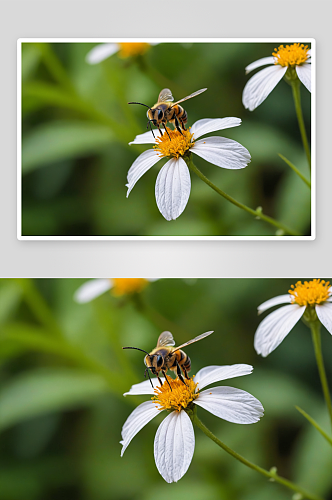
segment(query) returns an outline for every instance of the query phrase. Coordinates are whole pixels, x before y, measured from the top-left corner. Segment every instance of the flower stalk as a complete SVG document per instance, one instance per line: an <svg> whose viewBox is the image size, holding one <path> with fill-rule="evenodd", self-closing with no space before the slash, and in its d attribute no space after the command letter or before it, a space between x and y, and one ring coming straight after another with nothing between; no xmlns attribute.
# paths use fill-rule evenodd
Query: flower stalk
<svg viewBox="0 0 332 500"><path fill-rule="evenodd" d="M317 320L309 323L311 331L317 365L321 382L323 392L325 400L330 417L332 426L332 406L328 383L323 359L321 347L320 326L320 322Z"/></svg>
<svg viewBox="0 0 332 500"><path fill-rule="evenodd" d="M305 183L309 188L310 190L311 186L311 182L298 170L296 166L281 154L279 152L279 157L298 175Z"/></svg>
<svg viewBox="0 0 332 500"><path fill-rule="evenodd" d="M260 467L246 459L226 445L215 436L205 425L197 416L195 411L192 416L193 423L197 425L204 433L209 438L225 451L239 461L248 467L278 483L300 494L303 498L307 498L309 500L322 500L322 498L308 492L299 486L292 482L278 475L275 468L271 468L270 471L264 469Z"/></svg>
<svg viewBox="0 0 332 500"><path fill-rule="evenodd" d="M187 163L190 169L202 180L215 191L220 195L233 204L238 207L244 210L250 214L276 227L289 235L297 236L301 235L299 233L289 228L283 224L270 217L262 213L261 207L254 210L239 202L221 190L216 186L197 168L193 162L191 155Z"/></svg>
<svg viewBox="0 0 332 500"><path fill-rule="evenodd" d="M309 166L309 171L311 168L311 155L308 141L305 128L301 104L300 89L300 80L297 78L293 79L287 80L290 84L292 88L293 98L294 98L295 108L299 125L302 141L307 158Z"/></svg>

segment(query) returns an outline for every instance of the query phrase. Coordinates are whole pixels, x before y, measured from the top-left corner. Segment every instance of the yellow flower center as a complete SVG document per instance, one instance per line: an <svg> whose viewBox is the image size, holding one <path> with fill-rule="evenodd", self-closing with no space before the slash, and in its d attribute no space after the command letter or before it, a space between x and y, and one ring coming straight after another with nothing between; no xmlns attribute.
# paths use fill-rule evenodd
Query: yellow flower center
<svg viewBox="0 0 332 500"><path fill-rule="evenodd" d="M119 296L127 294L138 293L142 291L146 287L149 282L143 278L110 278L113 286L111 290L113 295Z"/></svg>
<svg viewBox="0 0 332 500"><path fill-rule="evenodd" d="M167 127L168 134L164 131L162 136L158 136L156 139L156 143L153 147L158 153L159 157L173 157L178 159L179 157L184 155L194 144L193 137L189 130L183 130L181 134L178 130L172 130Z"/></svg>
<svg viewBox="0 0 332 500"><path fill-rule="evenodd" d="M272 54L276 59L275 63L285 67L300 65L306 62L309 56L308 51L309 47L299 43L295 43L295 44L283 46L284 45L280 45Z"/></svg>
<svg viewBox="0 0 332 500"><path fill-rule="evenodd" d="M301 306L310 306L323 303L331 296L330 283L320 279L315 279L309 282L305 281L303 284L300 280L294 285L291 286L291 290L289 290L291 297L291 303L296 303Z"/></svg>
<svg viewBox="0 0 332 500"><path fill-rule="evenodd" d="M156 395L151 398L156 402L157 409L162 410L175 410L179 412L183 409L187 408L190 403L196 399L199 394L195 392L196 387L197 385L192 378L185 380L186 385L179 379L175 380L168 376L166 377L170 385L165 381L162 386L159 386L154 389Z"/></svg>
<svg viewBox="0 0 332 500"><path fill-rule="evenodd" d="M123 58L127 58L129 57L141 55L145 53L149 48L151 44L145 43L119 43L119 56Z"/></svg>

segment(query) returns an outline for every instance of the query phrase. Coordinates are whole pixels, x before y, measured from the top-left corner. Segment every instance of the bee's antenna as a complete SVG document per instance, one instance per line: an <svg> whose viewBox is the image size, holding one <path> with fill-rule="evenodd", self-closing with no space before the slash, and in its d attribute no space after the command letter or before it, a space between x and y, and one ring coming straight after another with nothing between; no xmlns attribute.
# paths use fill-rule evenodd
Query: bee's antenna
<svg viewBox="0 0 332 500"><path fill-rule="evenodd" d="M150 354L146 351L139 348L133 347L122 347L122 349L133 349L141 351L147 354L148 355Z"/></svg>
<svg viewBox="0 0 332 500"><path fill-rule="evenodd" d="M128 102L128 104L137 104L142 105L150 109L151 111L151 109L152 108L147 105L142 103L136 102Z"/></svg>

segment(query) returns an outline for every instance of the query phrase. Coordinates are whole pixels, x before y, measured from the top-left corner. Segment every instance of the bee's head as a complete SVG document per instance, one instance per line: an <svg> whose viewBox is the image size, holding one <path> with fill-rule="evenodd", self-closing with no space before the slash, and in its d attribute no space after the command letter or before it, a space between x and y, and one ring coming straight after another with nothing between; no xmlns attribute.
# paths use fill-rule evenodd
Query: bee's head
<svg viewBox="0 0 332 500"><path fill-rule="evenodd" d="M161 370L164 361L162 356L158 354L151 354L153 355L148 354L144 359L144 362L147 368L154 374L159 374L157 373Z"/></svg>

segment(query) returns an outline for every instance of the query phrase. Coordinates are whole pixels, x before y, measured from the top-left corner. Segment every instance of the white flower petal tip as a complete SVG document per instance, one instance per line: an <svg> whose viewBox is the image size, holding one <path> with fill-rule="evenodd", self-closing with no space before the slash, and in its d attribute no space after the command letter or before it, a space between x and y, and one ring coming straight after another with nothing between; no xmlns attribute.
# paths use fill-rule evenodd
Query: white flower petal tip
<svg viewBox="0 0 332 500"><path fill-rule="evenodd" d="M272 307L276 305L279 305L285 303L290 303L291 301L291 297L288 293L283 295L277 296L264 302L257 308L258 314L259 315L263 312Z"/></svg>
<svg viewBox="0 0 332 500"><path fill-rule="evenodd" d="M198 140L192 148L192 152L209 162L217 166L228 169L241 169L246 167L251 160L251 156L248 150L242 146L242 145L235 141L221 137L207 137L209 138Z"/></svg>
<svg viewBox="0 0 332 500"><path fill-rule="evenodd" d="M85 283L77 289L74 295L74 300L78 303L86 303L91 301L112 288L113 285L109 279L91 279Z"/></svg>
<svg viewBox="0 0 332 500"><path fill-rule="evenodd" d="M201 392L195 403L216 416L232 423L245 424L257 423L264 414L264 409L259 400L247 392L236 388L223 386L225 387L215 387Z"/></svg>
<svg viewBox="0 0 332 500"><path fill-rule="evenodd" d="M92 65L97 64L109 57L118 51L119 49L118 45L115 43L106 43L104 44L100 44L96 46L90 51L87 53L86 57L86 61L87 63Z"/></svg>
<svg viewBox="0 0 332 500"><path fill-rule="evenodd" d="M184 160L182 158L174 159L176 158L170 160L163 166L158 175L155 187L155 193L157 205L159 210L165 219L169 221L177 219L183 212L188 202L191 188L191 183L189 170Z"/></svg>
<svg viewBox="0 0 332 500"><path fill-rule="evenodd" d="M332 334L332 303L330 302L324 302L326 303L320 305L316 305L315 308L318 318L320 321L330 334Z"/></svg>
<svg viewBox="0 0 332 500"><path fill-rule="evenodd" d="M300 80L310 93L311 91L311 64L307 63L308 64L304 64L301 66L297 66L296 69L297 74Z"/></svg>
<svg viewBox="0 0 332 500"><path fill-rule="evenodd" d="M200 390L207 386L212 384L212 383L233 378L235 377L247 375L252 373L253 369L252 365L242 364L233 364L235 365L213 366L208 366L198 371L195 377L195 381L198 385Z"/></svg>
<svg viewBox="0 0 332 500"><path fill-rule="evenodd" d="M301 307L295 304L289 304L291 305L284 306L268 315L260 324L256 331L254 339L254 347L257 353L265 357L273 351L285 338L302 316L305 310L305 306Z"/></svg>
<svg viewBox="0 0 332 500"><path fill-rule="evenodd" d="M137 182L152 166L158 162L160 158L155 150L147 150L140 155L134 162L128 172L127 177L128 182L127 185L128 189L127 194L127 198L131 191Z"/></svg>
<svg viewBox="0 0 332 500"><path fill-rule="evenodd" d="M279 65L273 65L258 72L248 81L244 88L242 99L244 107L250 111L252 111L258 107L268 96L283 77L287 70L287 67L283 67Z"/></svg>
<svg viewBox="0 0 332 500"><path fill-rule="evenodd" d="M150 380L146 380L140 383L136 384L133 385L128 392L124 393L123 396L132 395L139 395L150 394L154 395L154 389L160 385L158 380L156 379L152 379L153 387L152 386ZM161 378L162 384L166 380L162 377Z"/></svg>
<svg viewBox="0 0 332 500"><path fill-rule="evenodd" d="M158 428L155 438L154 447L154 453L156 465L159 472L167 483L176 482L184 476L190 465L193 456L195 445L195 439L193 427L190 419L186 412L182 411L180 412L173 412L165 418Z"/></svg>
<svg viewBox="0 0 332 500"><path fill-rule="evenodd" d="M160 412L156 407L152 400L143 403L138 406L130 415L123 426L121 434L122 438L120 442L122 444L121 457L123 456L124 452L132 440L138 432Z"/></svg>

